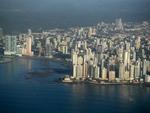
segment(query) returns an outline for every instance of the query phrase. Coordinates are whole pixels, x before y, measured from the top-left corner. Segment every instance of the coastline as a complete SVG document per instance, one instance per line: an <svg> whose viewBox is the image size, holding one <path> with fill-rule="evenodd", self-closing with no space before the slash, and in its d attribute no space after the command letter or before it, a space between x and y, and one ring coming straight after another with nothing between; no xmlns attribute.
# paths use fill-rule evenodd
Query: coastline
<svg viewBox="0 0 150 113"><path fill-rule="evenodd" d="M67 67L71 66L70 65L70 62L65 59L62 57L59 58L55 57L50 58L43 56L22 56L18 58L23 58L36 59L43 59L52 61L57 62L66 66Z"/></svg>
<svg viewBox="0 0 150 113"><path fill-rule="evenodd" d="M0 59L0 64L3 64L12 62L16 57L17 56L4 56L4 57Z"/></svg>
<svg viewBox="0 0 150 113"><path fill-rule="evenodd" d="M14 58L22 58L35 59L45 59L53 61L58 61L60 63L65 63L63 64L67 63L65 59L63 58L58 58L54 57L50 58L43 56L38 57L40 56L4 56L4 57L0 59L0 64L3 63L7 63L12 62Z"/></svg>
<svg viewBox="0 0 150 113"><path fill-rule="evenodd" d="M59 78L58 82L66 84L89 84L101 86L107 85L105 86L109 85L107 86L112 85L127 85L131 86L146 87L150 87L150 83L141 82L140 84L140 82L136 83L124 82L112 82L106 81L108 82L104 82L100 81L102 82L97 82L96 80L92 81L94 80L73 80L69 79L71 80L68 79L66 80L62 78Z"/></svg>
<svg viewBox="0 0 150 113"><path fill-rule="evenodd" d="M101 81L99 82L95 80L75 80L68 78L70 79L66 80L63 78L58 78L57 82L67 84L89 84L101 86L106 85L124 85L137 86L142 87L140 86L145 87L150 87L150 83L144 83L146 82L139 83L141 82L137 83L123 82L108 82L110 81L105 82ZM57 58L55 57L51 58L47 58L43 56L44 57L39 56L41 57L35 56L23 56L19 57L15 56L4 56L3 60L4 59L5 60L0 61L0 64L10 63L11 62L16 58L22 58L37 59L45 59L60 63L66 66L70 66L69 62L67 61L63 58Z"/></svg>

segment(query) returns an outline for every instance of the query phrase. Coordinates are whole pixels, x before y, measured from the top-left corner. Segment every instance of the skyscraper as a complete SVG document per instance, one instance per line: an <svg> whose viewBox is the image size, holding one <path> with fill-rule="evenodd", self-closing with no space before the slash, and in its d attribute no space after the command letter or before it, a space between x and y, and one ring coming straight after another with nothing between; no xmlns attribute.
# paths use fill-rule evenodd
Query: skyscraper
<svg viewBox="0 0 150 113"><path fill-rule="evenodd" d="M5 50L4 54L7 55L12 55L16 54L17 46L17 37L15 36L11 36L7 35L6 37L5 35Z"/></svg>
<svg viewBox="0 0 150 113"><path fill-rule="evenodd" d="M130 54L127 50L125 51L124 52L124 64L125 66L129 65L130 61Z"/></svg>
<svg viewBox="0 0 150 113"><path fill-rule="evenodd" d="M64 54L68 54L68 46L67 41L62 41L59 45L58 50Z"/></svg>
<svg viewBox="0 0 150 113"><path fill-rule="evenodd" d="M99 66L95 65L94 68L94 78L99 79L100 77L100 70Z"/></svg>
<svg viewBox="0 0 150 113"><path fill-rule="evenodd" d="M120 62L119 65L119 76L120 80L125 80L125 76L124 78L125 74L125 68L124 63Z"/></svg>
<svg viewBox="0 0 150 113"><path fill-rule="evenodd" d="M102 80L107 80L107 69L105 67L101 69L101 76Z"/></svg>
<svg viewBox="0 0 150 113"><path fill-rule="evenodd" d="M143 69L142 72L143 70L143 72L142 76L143 74L145 76L147 73L147 62L146 58L143 62L143 67L142 65Z"/></svg>
<svg viewBox="0 0 150 113"><path fill-rule="evenodd" d="M26 48L27 52L26 50L26 55L31 56L32 56L32 49L31 51L32 45L32 40L30 36L26 39Z"/></svg>
<svg viewBox="0 0 150 113"><path fill-rule="evenodd" d="M114 81L116 77L116 75L115 71L109 71L108 75L109 73L109 81Z"/></svg>
<svg viewBox="0 0 150 113"><path fill-rule="evenodd" d="M76 52L74 50L72 56L73 69L73 77L76 78L77 76L77 64L78 56Z"/></svg>
<svg viewBox="0 0 150 113"><path fill-rule="evenodd" d="M45 44L46 53L46 57L52 57L52 50L50 40L51 39L47 38Z"/></svg>
<svg viewBox="0 0 150 113"><path fill-rule="evenodd" d="M121 18L117 19L116 20L116 30L123 31L124 30L122 20Z"/></svg>
<svg viewBox="0 0 150 113"><path fill-rule="evenodd" d="M134 80L134 65L131 64L130 66L129 73L130 79L131 81Z"/></svg>
<svg viewBox="0 0 150 113"><path fill-rule="evenodd" d="M83 68L83 78L87 78L88 74L88 66L87 59L87 55L84 55L84 59Z"/></svg>
<svg viewBox="0 0 150 113"><path fill-rule="evenodd" d="M134 71L135 75L135 79L138 80L140 77L140 61L139 59L136 63L135 68L135 73Z"/></svg>
<svg viewBox="0 0 150 113"><path fill-rule="evenodd" d="M139 49L141 45L141 37L137 37L137 39L135 41L135 45L136 49Z"/></svg>
<svg viewBox="0 0 150 113"><path fill-rule="evenodd" d="M31 36L27 35L26 39L25 40L24 47L22 51L22 54L28 56L32 56L32 49L31 51L32 47L32 40Z"/></svg>
<svg viewBox="0 0 150 113"><path fill-rule="evenodd" d="M78 56L77 65L78 63L77 68L77 78L82 78L83 76L83 57L82 56Z"/></svg>

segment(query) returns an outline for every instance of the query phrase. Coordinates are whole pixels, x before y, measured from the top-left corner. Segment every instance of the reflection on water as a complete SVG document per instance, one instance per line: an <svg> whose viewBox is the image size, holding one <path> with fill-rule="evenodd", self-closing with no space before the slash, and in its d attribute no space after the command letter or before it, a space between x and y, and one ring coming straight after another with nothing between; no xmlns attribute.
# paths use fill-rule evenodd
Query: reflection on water
<svg viewBox="0 0 150 113"><path fill-rule="evenodd" d="M142 113L140 112L148 113L149 109L150 102L149 97L150 99L150 88L148 87L123 86L107 85L97 86L99 85L81 84L68 84L56 83L54 80L59 77L64 76L62 75L67 74L69 69L61 64L51 61L43 59L18 58L15 61L8 64L0 64L0 107L1 105L0 113L13 113L11 112L20 113L42 113L40 112L47 113L62 113L120 113ZM48 72L46 77L42 77L35 76L31 78L33 79L25 79L25 75L30 72L35 72L34 74L36 75L37 72Z"/></svg>
<svg viewBox="0 0 150 113"><path fill-rule="evenodd" d="M90 112L87 110L91 110L92 108L93 112L98 112L95 110L99 109L103 112L107 112L106 113L111 111L114 112L125 112L125 113L134 111L139 112L145 110L143 111L147 111L148 107L149 106L145 103L150 103L150 102L146 100L148 99L150 92L150 88L137 87L133 86L109 86L111 85L105 86L107 85L99 86L93 85L75 84L77 85L72 85L72 96L73 94L72 103L73 105L71 106L77 107L76 109L84 110L82 111ZM135 106L145 106L146 109L138 108Z"/></svg>

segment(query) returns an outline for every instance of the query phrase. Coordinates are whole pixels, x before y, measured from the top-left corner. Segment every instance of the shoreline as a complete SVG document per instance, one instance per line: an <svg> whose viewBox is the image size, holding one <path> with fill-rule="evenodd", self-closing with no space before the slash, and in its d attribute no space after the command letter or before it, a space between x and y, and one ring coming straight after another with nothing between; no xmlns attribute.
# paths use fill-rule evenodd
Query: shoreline
<svg viewBox="0 0 150 113"><path fill-rule="evenodd" d="M13 60L17 57L15 56L4 56L4 57L0 59L0 64L4 64L8 63L13 62Z"/></svg>
<svg viewBox="0 0 150 113"><path fill-rule="evenodd" d="M65 80L62 78L58 78L57 82L67 84L91 84L100 86L107 85L126 85L135 86L150 87L150 83L144 83L146 82L139 83L141 82L136 83L124 82L107 82L109 81L105 82L101 81L99 82L95 80L72 80L74 79ZM5 56L1 59L5 59L1 61L0 60L0 64L3 64L13 62L14 59L17 58L22 58L37 59L45 59L56 62L60 63L66 66L69 66L69 62L62 58L58 58L54 57L53 58L49 58L42 56L44 57L32 56L23 56L19 57L15 56Z"/></svg>
<svg viewBox="0 0 150 113"><path fill-rule="evenodd" d="M123 83L104 83L106 84L102 83L97 83L83 82L62 82L60 83L67 84L86 84L100 86L132 86L145 87L150 87L150 83L140 83L136 84L132 83L125 83L127 84Z"/></svg>
<svg viewBox="0 0 150 113"><path fill-rule="evenodd" d="M50 58L43 56L38 57L40 56L5 56L1 59L3 60L0 60L0 64L4 63L8 63L13 61L13 59L17 58L21 58L34 59L44 59L52 61L56 61L60 63L64 63L64 65L67 61L63 58L58 58L54 57Z"/></svg>
<svg viewBox="0 0 150 113"><path fill-rule="evenodd" d="M150 83L146 83L144 82L140 83L139 81L139 83L135 83L123 82L104 82L90 81L87 80L87 81L82 80L84 81L75 80L77 81L73 80L65 80L61 78L59 78L58 82L66 84L89 84L101 86L106 86L104 85L108 86L113 85L111 86L118 85L123 85L121 86L126 85L131 86L146 87L150 87Z"/></svg>

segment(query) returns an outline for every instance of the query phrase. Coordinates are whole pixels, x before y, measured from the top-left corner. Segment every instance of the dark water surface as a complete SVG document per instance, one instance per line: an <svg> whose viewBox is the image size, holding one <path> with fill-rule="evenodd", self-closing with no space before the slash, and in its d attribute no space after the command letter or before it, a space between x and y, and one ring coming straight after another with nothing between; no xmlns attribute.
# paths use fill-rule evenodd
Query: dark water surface
<svg viewBox="0 0 150 113"><path fill-rule="evenodd" d="M84 84L63 84L54 82L55 79L62 76L66 73L69 73L68 69L61 64L56 62L43 59L18 58L13 62L6 64L0 64L0 113L109 113L150 113L150 88L146 87L124 86L100 86ZM29 78L25 78L28 76L28 72L46 72L49 74L46 76L33 76ZM59 72L54 70L56 69L64 70Z"/></svg>

